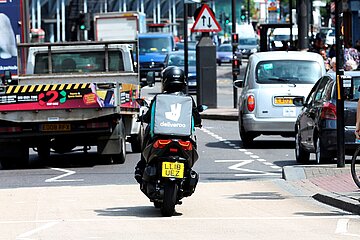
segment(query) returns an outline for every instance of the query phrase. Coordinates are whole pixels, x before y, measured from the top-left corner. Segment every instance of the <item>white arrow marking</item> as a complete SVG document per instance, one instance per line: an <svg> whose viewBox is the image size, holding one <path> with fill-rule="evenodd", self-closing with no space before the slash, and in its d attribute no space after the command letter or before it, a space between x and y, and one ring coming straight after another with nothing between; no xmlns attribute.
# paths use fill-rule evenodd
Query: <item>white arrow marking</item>
<svg viewBox="0 0 360 240"><path fill-rule="evenodd" d="M74 179L62 180L58 180L58 179L69 176L70 175L77 173L74 171L58 168L52 168L50 169L64 172L66 173L59 176L53 178L47 179L46 178L45 182L70 182L81 181L85 181L82 179Z"/></svg>
<svg viewBox="0 0 360 240"><path fill-rule="evenodd" d="M271 173L257 170L241 168L241 167L250 163L254 161L255 160L215 160L215 162L239 162L235 164L228 167L229 169L239 171L248 172L248 174L244 173L245 174L235 174L235 176L256 176L275 175L279 175L279 173Z"/></svg>
<svg viewBox="0 0 360 240"><path fill-rule="evenodd" d="M27 232L20 235L15 239L20 240L32 240L31 238L27 238L34 234L38 232L51 227L59 223L60 222L51 222L49 223L48 223L40 227L33 230Z"/></svg>
<svg viewBox="0 0 360 240"><path fill-rule="evenodd" d="M347 233L349 219L339 219L337 223L337 225L335 233L339 234L343 234Z"/></svg>

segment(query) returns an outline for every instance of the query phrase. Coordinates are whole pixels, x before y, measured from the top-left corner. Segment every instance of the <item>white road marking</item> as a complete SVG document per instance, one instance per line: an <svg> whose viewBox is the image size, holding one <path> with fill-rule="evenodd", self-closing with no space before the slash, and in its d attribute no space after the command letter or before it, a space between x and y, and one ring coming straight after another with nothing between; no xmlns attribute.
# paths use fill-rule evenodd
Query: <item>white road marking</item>
<svg viewBox="0 0 360 240"><path fill-rule="evenodd" d="M279 170L282 169L282 168L272 163L268 162L264 159L262 159L258 156L251 152L245 149L242 149L229 141L230 140L225 139L218 135L212 132L207 129L203 128L199 129L205 133L206 133L223 143L233 148L233 149L237 149L250 157L272 168L273 169ZM260 171L256 171L257 175L256 173L257 177L259 174L264 175L279 175L279 173L272 173ZM229 167L230 169L235 168L237 168L232 170L239 170L239 165L237 164L234 165ZM238 176L243 176L246 174L242 174ZM242 168L241 172L243 170ZM248 171L248 170L250 169L245 170Z"/></svg>
<svg viewBox="0 0 360 240"><path fill-rule="evenodd" d="M34 234L43 230L51 227L59 223L59 221L52 221L42 226L32 230L19 235L16 239L19 240L30 240L33 238L27 238Z"/></svg>
<svg viewBox="0 0 360 240"><path fill-rule="evenodd" d="M336 228L335 233L339 234L343 234L347 233L349 219L339 219L337 223L337 227Z"/></svg>
<svg viewBox="0 0 360 240"><path fill-rule="evenodd" d="M246 173L239 174L235 174L235 176L270 176L268 175L275 176L279 175L279 173L271 173L263 171L256 170L244 168L241 168L241 167L250 163L254 161L255 160L216 160L214 161L220 163L239 162L235 164L228 167L229 169L237 171L245 172Z"/></svg>
<svg viewBox="0 0 360 240"><path fill-rule="evenodd" d="M360 216L356 215L346 215L342 214L342 215L333 216L335 215L327 216L283 216L261 217L191 217L175 216L170 219L173 220L179 220L183 221L196 220L211 220L209 221L216 220L256 220L254 221L262 220L268 220L272 221L277 220L303 220L326 219L355 219L360 220ZM104 222L115 221L161 221L159 222L165 221L164 218L149 218L127 217L121 217L117 218L107 217L102 218L72 219L64 219L61 221L62 223L69 222L99 222L106 221ZM45 223L53 222L59 223L59 220L27 220L29 221L19 220L20 221L14 220L16 221L0 221L0 224L12 224Z"/></svg>
<svg viewBox="0 0 360 240"><path fill-rule="evenodd" d="M63 180L65 179L60 180L58 179L72 175L76 173L75 171L67 170L68 169L54 168L50 168L50 169L58 171L64 172L66 173L59 176L44 180L46 181L44 182L70 182L81 181L85 181L82 179L69 179Z"/></svg>

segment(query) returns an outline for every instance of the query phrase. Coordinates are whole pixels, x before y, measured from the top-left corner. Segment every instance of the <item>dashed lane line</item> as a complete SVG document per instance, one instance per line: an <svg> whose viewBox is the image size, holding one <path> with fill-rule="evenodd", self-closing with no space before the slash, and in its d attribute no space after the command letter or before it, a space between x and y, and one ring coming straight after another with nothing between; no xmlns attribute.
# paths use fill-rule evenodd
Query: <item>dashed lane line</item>
<svg viewBox="0 0 360 240"><path fill-rule="evenodd" d="M245 149L239 147L232 143L228 140L218 135L203 127L200 130L209 135L213 137L223 143L234 149L236 149L241 152L253 159L258 161L268 166L277 171L281 171L282 168L264 159Z"/></svg>

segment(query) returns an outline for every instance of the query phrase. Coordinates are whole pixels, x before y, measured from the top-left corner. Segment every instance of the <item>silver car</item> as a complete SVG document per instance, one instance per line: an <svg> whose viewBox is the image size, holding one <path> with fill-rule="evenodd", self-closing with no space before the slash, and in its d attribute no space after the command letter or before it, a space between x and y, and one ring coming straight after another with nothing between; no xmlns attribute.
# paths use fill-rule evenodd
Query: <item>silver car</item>
<svg viewBox="0 0 360 240"><path fill-rule="evenodd" d="M286 137L290 137L294 136L294 124L301 108L294 105L293 100L296 97L306 97L317 80L326 73L324 62L321 56L316 53L291 51L287 52L275 51L277 52L267 52L255 53L250 56L246 70L244 80L237 80L234 84L237 88L242 88L238 103L239 115L239 132L244 146L251 144L256 137L262 135L280 135Z"/></svg>

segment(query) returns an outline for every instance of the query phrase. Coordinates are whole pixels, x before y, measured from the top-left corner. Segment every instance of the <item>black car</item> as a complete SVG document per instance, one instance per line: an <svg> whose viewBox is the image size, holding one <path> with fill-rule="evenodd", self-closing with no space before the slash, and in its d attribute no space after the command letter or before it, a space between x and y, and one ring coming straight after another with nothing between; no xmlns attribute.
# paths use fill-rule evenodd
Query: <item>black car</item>
<svg viewBox="0 0 360 240"><path fill-rule="evenodd" d="M336 77L335 73L330 73L320 78L314 86L308 96L297 118L295 125L295 154L297 162L306 164L309 160L310 153L315 153L316 163L327 163L331 161L336 157L337 143L337 132L336 123L337 119L336 108L337 91L336 86ZM360 71L349 71L344 74L350 78L344 81L344 86L345 98L344 105L345 155L352 155L356 147L354 131L355 130L357 103L359 98L360 76Z"/></svg>

